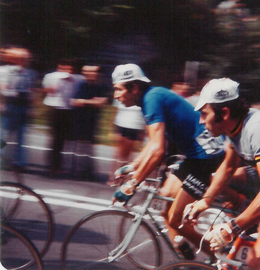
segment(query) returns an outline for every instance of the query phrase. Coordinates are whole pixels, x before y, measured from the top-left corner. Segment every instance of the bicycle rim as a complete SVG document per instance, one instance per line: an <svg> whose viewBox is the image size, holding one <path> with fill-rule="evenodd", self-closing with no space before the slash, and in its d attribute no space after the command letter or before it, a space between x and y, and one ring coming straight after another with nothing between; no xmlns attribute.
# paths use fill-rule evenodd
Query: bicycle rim
<svg viewBox="0 0 260 270"><path fill-rule="evenodd" d="M20 270L24 269L35 270L42 270L42 265L40 256L37 250L31 241L26 237L19 232L14 229L4 225L1 225L1 266L5 267L0 269L13 270Z"/></svg>
<svg viewBox="0 0 260 270"><path fill-rule="evenodd" d="M46 204L43 200L39 195L29 188L21 184L5 182L2 182L0 186L0 201L1 207L2 219L4 223L21 232L30 239L31 239L42 256L44 256L46 253L52 240L54 232L53 218L50 210Z"/></svg>
<svg viewBox="0 0 260 270"><path fill-rule="evenodd" d="M127 258L128 250L119 257L116 261L110 262L109 260L111 253L120 243L120 232L123 220L126 219L132 220L133 216L126 212L114 210L106 210L104 211L96 212L87 216L81 220L71 229L64 242L62 248L62 269L80 270L89 269L138 269L137 267L133 268L132 262ZM148 250L146 250L146 257L152 257ZM139 231L135 234L141 238Z"/></svg>
<svg viewBox="0 0 260 270"><path fill-rule="evenodd" d="M161 267L157 270L215 270L218 269L212 266L201 262L189 261L182 261L180 262L172 263Z"/></svg>

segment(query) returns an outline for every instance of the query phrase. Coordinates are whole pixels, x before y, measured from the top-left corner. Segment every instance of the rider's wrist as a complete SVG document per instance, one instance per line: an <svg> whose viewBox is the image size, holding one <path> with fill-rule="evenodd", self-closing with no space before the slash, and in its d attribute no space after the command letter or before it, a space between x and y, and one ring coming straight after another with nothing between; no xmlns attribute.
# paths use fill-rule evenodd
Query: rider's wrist
<svg viewBox="0 0 260 270"><path fill-rule="evenodd" d="M137 187L139 185L139 181L138 183L137 179L133 179L129 180L132 186Z"/></svg>
<svg viewBox="0 0 260 270"><path fill-rule="evenodd" d="M210 206L212 202L211 197L204 196L203 198L202 196L202 199L208 208Z"/></svg>
<svg viewBox="0 0 260 270"><path fill-rule="evenodd" d="M229 224L233 234L235 235L239 235L243 230L235 221L234 217L230 222Z"/></svg>

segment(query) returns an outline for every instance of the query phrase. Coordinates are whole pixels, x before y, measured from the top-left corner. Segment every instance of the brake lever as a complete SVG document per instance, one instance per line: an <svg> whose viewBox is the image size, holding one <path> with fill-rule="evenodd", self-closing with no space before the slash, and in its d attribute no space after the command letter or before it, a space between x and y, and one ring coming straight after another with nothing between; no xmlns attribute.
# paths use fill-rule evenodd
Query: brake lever
<svg viewBox="0 0 260 270"><path fill-rule="evenodd" d="M180 229L184 226L184 222L185 220L189 215L192 209L192 208L191 206L188 210L188 212L187 210L185 214L184 212L182 219L181 224L178 228Z"/></svg>

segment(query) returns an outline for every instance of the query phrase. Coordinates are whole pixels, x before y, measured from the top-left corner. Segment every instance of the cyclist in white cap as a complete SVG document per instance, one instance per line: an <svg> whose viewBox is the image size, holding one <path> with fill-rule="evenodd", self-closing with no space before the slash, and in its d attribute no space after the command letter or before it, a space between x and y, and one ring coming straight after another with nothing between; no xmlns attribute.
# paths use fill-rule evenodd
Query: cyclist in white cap
<svg viewBox="0 0 260 270"><path fill-rule="evenodd" d="M201 237L195 233L192 226L185 226L180 231L178 228L181 222L183 211L186 205L191 202L202 197L207 187L210 183L210 176L218 167L224 158L223 141L221 138L213 138L204 126L199 124L200 113L194 111L193 107L181 97L164 87L154 87L150 85L150 81L144 74L140 67L134 64L118 65L112 75L114 91L114 97L127 106L139 105L143 113L149 138L148 142L136 159L129 164L118 169L115 174L118 177L125 173L135 171L131 180L119 187L114 195L114 199L123 202L127 202L133 195L137 186L153 171L163 158L165 149L165 133L168 137L186 157L185 161L180 165L180 169L172 174L166 181L162 189L163 195L177 197L168 213L167 217L170 223L171 238L173 242L176 235L181 234L197 244L199 243ZM193 259L193 254L187 253L184 258Z"/></svg>
<svg viewBox="0 0 260 270"><path fill-rule="evenodd" d="M260 173L260 111L256 109L250 109L239 95L238 83L228 78L221 78L212 80L206 84L202 90L198 103L195 109L201 111L200 123L205 125L213 136L225 135L229 144L229 148L226 153L226 156L216 173L210 185L202 199L192 205L186 206L192 208L189 217L192 221L201 212L208 208L215 198L227 185L233 175L239 171L240 175L244 174L244 178L248 180L246 183L237 183L244 189L251 187L251 196L255 197L249 206L237 217L227 224L216 225L207 238L210 242L211 248L217 250L222 248L243 230L247 229L256 224L260 221L260 195L259 191L260 183L259 177ZM260 269L260 240L258 236L252 253L248 255L248 263L251 269ZM249 166L237 169L241 160Z"/></svg>

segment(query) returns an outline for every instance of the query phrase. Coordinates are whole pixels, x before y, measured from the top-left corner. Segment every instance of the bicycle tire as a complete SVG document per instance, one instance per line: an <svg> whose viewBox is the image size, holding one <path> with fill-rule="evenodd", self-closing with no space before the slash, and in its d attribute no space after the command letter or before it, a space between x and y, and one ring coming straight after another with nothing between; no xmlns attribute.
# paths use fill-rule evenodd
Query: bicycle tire
<svg viewBox="0 0 260 270"><path fill-rule="evenodd" d="M19 169L14 166L11 165L11 161L9 159L2 157L1 156L1 161L4 162L4 166L1 166L1 181L4 182L9 182L22 184L23 183L21 174L19 173ZM17 198L8 212L9 216L12 216L16 210L18 206L19 202L19 197L17 197ZM9 218L7 215L6 218ZM2 163L1 165L3 165Z"/></svg>
<svg viewBox="0 0 260 270"><path fill-rule="evenodd" d="M22 270L26 269L35 270L42 270L43 268L41 258L39 253L37 249L33 243L29 239L29 238L24 235L20 232L6 225L2 224L1 227L1 251L0 255L1 259L0 260L2 268L0 269L11 270Z"/></svg>
<svg viewBox="0 0 260 270"><path fill-rule="evenodd" d="M134 216L127 212L118 210L103 210L105 211L96 212L86 216L77 223L68 233L62 246L61 259L62 270L91 269L133 269L132 261L126 255L133 250L127 249L116 261L110 262L108 258L109 254L114 248L118 246L122 238L122 221L126 219L132 222L134 220ZM145 232L147 232L153 243L153 252L145 247L145 255L140 249L139 252L149 260L156 260L159 267L161 250L155 235L148 225L142 220L133 240L136 244L137 239L142 240Z"/></svg>
<svg viewBox="0 0 260 270"><path fill-rule="evenodd" d="M35 192L30 188L22 184L17 183L5 182L0 182L0 198L1 212L2 216L1 218L4 223L9 225L15 229L22 232L29 238L32 240L39 251L42 258L48 250L54 234L54 225L53 216L49 208L40 195ZM15 207L12 205L15 204Z"/></svg>
<svg viewBox="0 0 260 270"><path fill-rule="evenodd" d="M160 270L216 270L217 268L211 265L200 262L194 261L178 261L180 262L176 262L168 264L157 269Z"/></svg>

